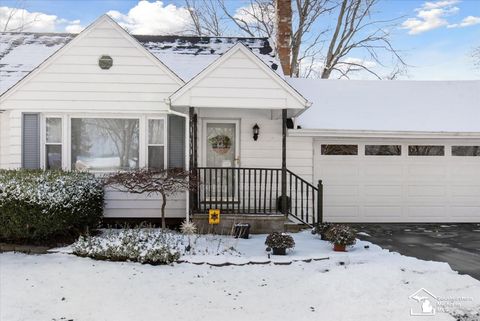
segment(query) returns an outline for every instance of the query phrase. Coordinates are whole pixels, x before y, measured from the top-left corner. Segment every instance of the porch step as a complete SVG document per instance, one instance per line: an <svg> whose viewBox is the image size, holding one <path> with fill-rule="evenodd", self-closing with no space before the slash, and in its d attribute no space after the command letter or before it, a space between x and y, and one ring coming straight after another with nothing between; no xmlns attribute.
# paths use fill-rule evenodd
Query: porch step
<svg viewBox="0 0 480 321"><path fill-rule="evenodd" d="M284 223L284 231L288 233L296 233L306 229L310 229L310 227L308 225L300 223L290 222L292 221L288 221Z"/></svg>

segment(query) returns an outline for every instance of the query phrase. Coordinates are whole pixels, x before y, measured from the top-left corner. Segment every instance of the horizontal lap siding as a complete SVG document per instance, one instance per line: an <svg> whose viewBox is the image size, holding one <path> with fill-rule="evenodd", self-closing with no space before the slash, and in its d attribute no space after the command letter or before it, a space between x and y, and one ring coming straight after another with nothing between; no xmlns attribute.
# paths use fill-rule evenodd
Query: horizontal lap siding
<svg viewBox="0 0 480 321"><path fill-rule="evenodd" d="M57 57L8 98L2 105L3 109L22 109L32 111L49 109L47 110L116 111L157 111L169 109L164 100L180 87L173 78L158 66L156 59L147 55L125 38L107 22L102 22L82 38L72 43ZM103 55L110 55L113 59L113 66L107 70L102 70L98 65L98 58Z"/></svg>
<svg viewBox="0 0 480 321"><path fill-rule="evenodd" d="M161 217L161 210L162 200L160 196L152 195L153 196L132 194L116 191L112 191L108 190L105 195L105 210L104 214L106 218L117 217L133 217L146 218ZM166 209L166 217L185 217L186 213L186 202L185 193L179 193L179 194L168 199Z"/></svg>

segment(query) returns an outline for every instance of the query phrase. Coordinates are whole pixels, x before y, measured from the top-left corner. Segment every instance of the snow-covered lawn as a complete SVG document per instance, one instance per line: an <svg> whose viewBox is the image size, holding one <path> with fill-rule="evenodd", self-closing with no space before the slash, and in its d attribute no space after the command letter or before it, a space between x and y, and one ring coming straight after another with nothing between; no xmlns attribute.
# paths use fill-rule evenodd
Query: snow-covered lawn
<svg viewBox="0 0 480 321"><path fill-rule="evenodd" d="M480 282L468 276L456 274L446 263L428 262L390 252L370 243L360 241L347 253L332 253L330 245L307 232L293 234L297 247L286 257L273 257L270 264L252 264L218 267L207 264L229 263L242 264L251 261L268 261L264 245L265 235L255 235L249 240L226 239L223 244L233 245L236 250L223 255L198 255L181 259L207 263L200 265L190 263L156 266L133 263L107 262L77 257L64 252L41 255L29 255L9 253L0 254L0 321L29 320L73 320L77 321L98 320L127 321L170 320L351 320L423 320L424 318L410 316L410 309L419 310L420 305L408 297L423 287L442 300L450 297L452 302L460 298L462 310L478 311L480 307ZM448 314L439 312L427 320L455 320ZM289 259L300 260L287 265L274 264ZM218 242L218 237L209 236L213 242ZM311 262L301 261L310 258ZM313 260L328 257L324 260Z"/></svg>

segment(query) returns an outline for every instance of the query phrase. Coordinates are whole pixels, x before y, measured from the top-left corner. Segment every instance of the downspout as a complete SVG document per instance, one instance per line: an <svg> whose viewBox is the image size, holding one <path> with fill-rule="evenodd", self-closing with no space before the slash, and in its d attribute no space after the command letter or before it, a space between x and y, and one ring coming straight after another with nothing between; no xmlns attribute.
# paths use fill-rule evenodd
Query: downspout
<svg viewBox="0 0 480 321"><path fill-rule="evenodd" d="M171 102L169 98L168 97L165 101L169 107L168 114L176 115L185 118L185 167L186 171L190 171L189 160L189 115L184 114L179 112L177 112L171 109ZM189 191L187 191L186 194L186 221L189 222L190 220L189 210L190 206Z"/></svg>
<svg viewBox="0 0 480 321"><path fill-rule="evenodd" d="M288 210L287 206L288 206L286 191L287 187L287 181L286 183L287 178L286 155L286 145L287 127L286 123L287 119L287 109L283 109L282 112L282 157L281 180L281 204L282 212L287 218L288 214Z"/></svg>

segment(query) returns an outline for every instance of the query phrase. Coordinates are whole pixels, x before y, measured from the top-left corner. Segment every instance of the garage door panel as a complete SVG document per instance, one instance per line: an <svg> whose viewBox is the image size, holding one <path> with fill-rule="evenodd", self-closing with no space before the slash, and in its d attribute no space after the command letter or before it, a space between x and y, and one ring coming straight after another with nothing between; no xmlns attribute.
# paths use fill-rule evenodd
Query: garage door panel
<svg viewBox="0 0 480 321"><path fill-rule="evenodd" d="M451 188L451 192L452 196L456 197L460 196L471 197L480 197L480 185L452 185Z"/></svg>
<svg viewBox="0 0 480 321"><path fill-rule="evenodd" d="M332 179L350 179L359 178L359 168L354 164L349 164L343 163L345 164L326 164L322 167L321 171L325 180Z"/></svg>
<svg viewBox="0 0 480 321"><path fill-rule="evenodd" d="M456 217L471 218L475 218L480 221L480 206L465 206L459 205L461 206L452 206L451 209L451 216Z"/></svg>
<svg viewBox="0 0 480 321"><path fill-rule="evenodd" d="M361 211L364 217L370 217L382 218L386 217L392 218L395 217L400 218L402 215L402 207L400 206L392 207L394 206L364 206Z"/></svg>
<svg viewBox="0 0 480 321"><path fill-rule="evenodd" d="M413 217L417 218L422 217L444 217L446 214L446 208L443 206L407 206L406 209L406 215L409 217Z"/></svg>
<svg viewBox="0 0 480 321"><path fill-rule="evenodd" d="M433 164L428 165L428 164L417 165L411 162L407 166L407 175L408 179L413 180L422 180L441 179L445 179L447 176L447 174L445 166Z"/></svg>
<svg viewBox="0 0 480 321"><path fill-rule="evenodd" d="M343 196L358 196L359 194L359 186L357 185L340 185L328 184L328 186L329 186L328 190L324 190L324 196L328 197ZM327 183L324 182L324 184L327 184Z"/></svg>
<svg viewBox="0 0 480 321"><path fill-rule="evenodd" d="M340 218L347 219L353 219L358 220L359 213L359 209L358 206L331 206L325 205L325 212L328 214L325 217L326 221L331 221L334 219Z"/></svg>
<svg viewBox="0 0 480 321"><path fill-rule="evenodd" d="M382 164L384 165L378 164L369 164L361 169L363 178L371 180L374 179L383 181L383 180L387 181L396 180L401 180L403 176L403 166L399 165L388 165Z"/></svg>
<svg viewBox="0 0 480 321"><path fill-rule="evenodd" d="M363 187L363 191L365 196L371 196L375 197L382 196L396 196L401 197L402 195L402 186L400 185L364 185Z"/></svg>
<svg viewBox="0 0 480 321"><path fill-rule="evenodd" d="M445 196L447 187L444 185L408 185L407 188L407 193L408 197L415 198L420 198L434 196Z"/></svg>
<svg viewBox="0 0 480 321"><path fill-rule="evenodd" d="M458 166L452 166L451 168L452 178L457 179L466 179L470 180L475 179L480 179L480 164L458 164Z"/></svg>

